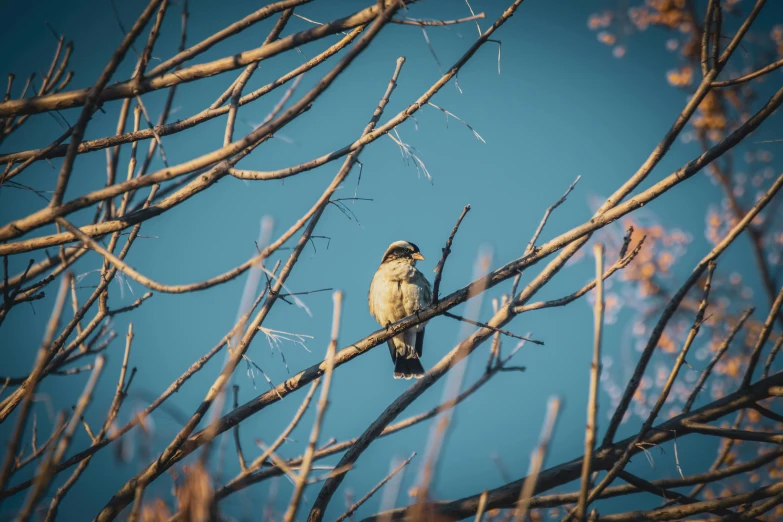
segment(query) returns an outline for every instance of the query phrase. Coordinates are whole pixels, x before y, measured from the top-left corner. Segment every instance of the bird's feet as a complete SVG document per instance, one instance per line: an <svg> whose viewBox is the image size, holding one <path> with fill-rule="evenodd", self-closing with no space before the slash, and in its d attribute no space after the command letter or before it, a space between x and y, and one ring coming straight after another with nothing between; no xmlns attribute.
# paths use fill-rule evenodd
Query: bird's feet
<svg viewBox="0 0 783 522"><path fill-rule="evenodd" d="M390 321L386 323L385 328L387 332L390 330L391 330L392 324L392 322Z"/></svg>

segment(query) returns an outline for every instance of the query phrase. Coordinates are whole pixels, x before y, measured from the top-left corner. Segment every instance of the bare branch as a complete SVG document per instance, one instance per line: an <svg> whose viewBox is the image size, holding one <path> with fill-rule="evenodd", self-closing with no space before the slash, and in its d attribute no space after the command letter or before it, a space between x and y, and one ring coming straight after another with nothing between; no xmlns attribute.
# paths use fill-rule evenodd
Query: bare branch
<svg viewBox="0 0 783 522"><path fill-rule="evenodd" d="M651 430L645 440L645 444L657 446L674 439L676 433L679 437L690 432L683 425L688 420L703 422L711 422L772 395L772 388L780 388L779 393L783 396L783 373L779 373L753 385L748 389L741 389L692 412L682 414L666 421ZM707 473L684 478L668 479L653 482L657 487L672 488L696 484L703 484L748 471L776 459L782 450L774 450L751 461L735 465L730 468L712 470ZM578 479L582 468L582 458L578 458L542 471L539 475L537 491L544 492ZM466 518L476 513L480 499L485 492L453 501L433 503L434 513L454 519ZM517 505L524 478L487 491L487 509L513 508ZM595 469L609 469L617 460L621 452L633 442L636 437L626 439L598 449L595 456ZM529 507L548 507L578 502L577 492L532 498ZM410 507L393 510L367 518L364 522L387 520L403 520ZM639 491L636 487L625 485L606 489L601 495L601 499ZM642 452L641 445L632 448L634 455Z"/></svg>
<svg viewBox="0 0 783 522"><path fill-rule="evenodd" d="M352 516L360 506L368 500L382 487L397 474L405 468L411 461L416 454L415 452L411 454L412 455L393 470L364 496L355 503L351 505L349 509L333 522L340 522Z"/></svg>
<svg viewBox="0 0 783 522"><path fill-rule="evenodd" d="M553 435L561 404L561 399L554 397L548 400L546 418L543 424L538 444L531 457L528 475L520 490L519 497L517 502L513 520L515 522L521 522L525 520L528 512L530 500L535 493L539 474L545 461L552 435Z"/></svg>
<svg viewBox="0 0 783 522"><path fill-rule="evenodd" d="M439 299L439 292L443 269L446 261L451 252L451 245L461 223L465 216L470 210L470 205L466 205L452 230L450 235L446 242L445 246L442 250L442 256L434 270L435 274L432 293L433 297L433 302L437 303Z"/></svg>
<svg viewBox="0 0 783 522"><path fill-rule="evenodd" d="M400 19L392 18L391 22L399 24L419 26L444 26L464 23L485 18L485 14L483 12L471 16L452 20L423 20L406 17Z"/></svg>
<svg viewBox="0 0 783 522"><path fill-rule="evenodd" d="M759 334L755 345L749 359L747 368L742 381L741 386L746 387L750 384L755 369L760 357L762 350L768 339L774 322L783 305L783 287L781 289L772 305L769 313Z"/></svg>
<svg viewBox="0 0 783 522"><path fill-rule="evenodd" d="M95 84L87 90L83 103L83 109L77 122L72 131L68 148L59 175L56 187L49 206L53 208L60 206L68 183L75 158L78 145L81 141L88 123L94 111L99 105L104 90L116 69L123 59L127 51L153 14L163 0L151 0L147 7L134 24L102 72Z"/></svg>
<svg viewBox="0 0 783 522"><path fill-rule="evenodd" d="M528 244L525 250L526 254L535 251L535 244L551 214L555 209L565 202L568 196L575 187L581 178L581 176L578 176L569 187L560 199L550 206L547 209L534 234Z"/></svg>
<svg viewBox="0 0 783 522"><path fill-rule="evenodd" d="M284 522L293 522L297 513L308 475L310 471L324 416L327 406L332 374L334 367L334 358L337 347L337 340L339 333L343 294L337 290L333 295L334 307L330 342L327 349L325 358L326 366L321 393L317 406L316 415L307 448L304 454L300 471L296 479L294 492L284 517Z"/></svg>
<svg viewBox="0 0 783 522"><path fill-rule="evenodd" d="M594 253L596 260L596 272L597 290L594 311L594 346L593 359L591 364L590 383L588 400L587 423L585 442L585 451L581 479L581 485L579 501L577 509L577 519L581 521L585 519L587 507L587 499L588 491L591 487L592 462L596 436L596 421L598 404L598 385L601 368L601 348L604 306L603 274L604 264L603 258L604 252L603 244L599 243L594 246Z"/></svg>
<svg viewBox="0 0 783 522"><path fill-rule="evenodd" d="M700 376L694 387L693 391L686 401L682 411L686 413L690 410L694 402L704 385L712 370L728 349L732 341L736 335L741 329L748 317L753 313L754 309L751 307L744 313L733 327L724 341L720 346L707 366Z"/></svg>
<svg viewBox="0 0 783 522"><path fill-rule="evenodd" d="M778 339L769 354L767 359L765 363L764 370L762 374L762 378L766 378L777 354L783 344L783 336L779 336Z"/></svg>

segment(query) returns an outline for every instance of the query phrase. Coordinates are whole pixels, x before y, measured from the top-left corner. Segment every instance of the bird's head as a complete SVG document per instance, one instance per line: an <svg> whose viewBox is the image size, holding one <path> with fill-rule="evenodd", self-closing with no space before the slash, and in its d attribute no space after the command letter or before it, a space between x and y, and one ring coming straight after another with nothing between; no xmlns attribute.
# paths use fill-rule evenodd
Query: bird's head
<svg viewBox="0 0 783 522"><path fill-rule="evenodd" d="M382 260L382 264L388 262L400 260L409 262L415 265L416 260L424 260L424 256L420 253L419 249L415 244L405 241L398 241L391 244L385 252Z"/></svg>

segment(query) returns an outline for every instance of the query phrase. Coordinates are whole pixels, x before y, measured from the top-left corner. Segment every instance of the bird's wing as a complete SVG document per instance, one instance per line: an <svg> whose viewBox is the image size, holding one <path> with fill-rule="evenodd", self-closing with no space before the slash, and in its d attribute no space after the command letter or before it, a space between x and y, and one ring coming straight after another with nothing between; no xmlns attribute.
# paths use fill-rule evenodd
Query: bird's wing
<svg viewBox="0 0 783 522"><path fill-rule="evenodd" d="M422 328L416 332L415 345L415 350L418 356L421 358L423 350L423 342L426 329Z"/></svg>
<svg viewBox="0 0 783 522"><path fill-rule="evenodd" d="M370 312L377 321L383 326L390 322L394 322L400 319L406 315L403 308L401 292L401 286L398 281L390 280L387 273L380 269L378 270L371 284L371 288L368 297Z"/></svg>
<svg viewBox="0 0 783 522"><path fill-rule="evenodd" d="M387 343L389 350L393 363L397 364L396 363L398 356L398 354L393 339L389 339L388 338Z"/></svg>
<svg viewBox="0 0 783 522"><path fill-rule="evenodd" d="M406 314L410 315L429 305L432 299L430 285L426 278L417 269L404 288L404 303ZM412 343L416 353L420 358L423 352L424 328L423 324L417 328L409 331L409 335L412 334Z"/></svg>
<svg viewBox="0 0 783 522"><path fill-rule="evenodd" d="M417 277L421 280L422 284L422 307L429 306L432 302L432 290L429 282L426 278L422 273L417 271Z"/></svg>
<svg viewBox="0 0 783 522"><path fill-rule="evenodd" d="M408 281L403 284L403 303L407 316L429 305L432 299L430 284L421 272L416 270L412 277Z"/></svg>

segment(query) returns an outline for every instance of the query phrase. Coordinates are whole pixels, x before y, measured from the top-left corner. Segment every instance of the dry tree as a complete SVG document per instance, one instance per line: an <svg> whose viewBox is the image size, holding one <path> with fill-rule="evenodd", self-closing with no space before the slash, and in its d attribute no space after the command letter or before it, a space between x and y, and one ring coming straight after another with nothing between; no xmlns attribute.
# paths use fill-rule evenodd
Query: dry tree
<svg viewBox="0 0 783 522"><path fill-rule="evenodd" d="M524 8L522 0L510 1L501 15L488 26L467 2L471 16L446 21L410 18L408 0L382 0L350 14L288 34L288 23L301 7L309 0L281 0L259 9L194 44L187 41L188 5L182 2L180 51L152 68L151 57L164 19L176 9L166 0L151 0L134 22L92 87L68 91L72 45L59 37L55 55L34 96L27 96L32 80L19 93L12 74L0 110L0 142L34 116L67 108L78 110L79 119L54 141L37 149L0 154L0 185L25 189L23 172L33 163L62 157L50 200L38 210L0 226L0 254L4 261L0 324L12 324L15 306L39 299L53 286L57 296L32 368L22 377L3 376L0 399L0 424L9 435L0 464L0 499L24 498L15 519L56 518L60 504L99 451L120 447L132 432L146 429L150 416L225 347L226 360L195 411L186 415L178 432L106 502L95 520L207 520L220 518L222 501L253 484L285 474L295 487L285 513L266 510L272 519L321 521L340 484L374 440L437 418L412 505L375 514L370 520L538 520L552 516L566 520L774 519L782 514L783 416L775 411L783 394L783 373L775 373L774 359L782 344L783 291L775 287L777 261L768 257L781 239L770 207L778 202L783 176L757 183L758 197L742 200L735 189L739 176L730 162L732 151L783 104L783 88L759 105L753 83L783 64L781 59L738 72L735 58L766 2L759 0L733 25L723 15L742 13L736 1L654 0L630 11L629 19L610 11L594 15L588 23L620 58L626 51L610 31L613 24L658 25L679 29L684 66L668 75L670 82L692 94L679 115L636 172L595 208L593 217L544 243L538 240L550 216L564 202L576 183L548 208L521 256L491 270L488 257L480 258L474 280L446 295L439 295L444 267L469 207L465 207L446 241L436 272L433 303L417 313L341 348L342 293L334 292L332 334L323 361L301 370L245 403L224 409L234 373L244 360L252 367L246 351L260 331L276 341L293 336L264 325L278 301L298 300L286 285L329 203L344 209L334 194L359 161L363 148L388 135L425 176L428 171L414 149L401 140L396 128L426 106L456 117L431 101L488 42L500 48L499 29ZM522 370L509 362L530 339L506 328L520 314L569 304L588 294L594 302L595 321L584 456L546 468L547 451L561 411L561 400L551 397L539 444L532 450L529 476L458 500L434 500L431 487L442 441L450 427L448 412L501 372ZM338 173L307 212L277 238L265 227L256 255L227 272L196 283L173 285L155 281L125 262L143 226L228 177L252 181L283 179L338 161ZM475 22L479 35L450 67L441 67L440 78L395 116L383 116L406 61L399 58L365 128L342 147L304 163L272 171L243 170L239 163L305 113L381 32L393 23L420 27L434 56L426 28ZM180 294L209 289L245 274L266 278L261 292L250 297L226 335L123 426L119 415L133 382L133 325L129 326L113 400L99 427L84 419L113 338L112 318L141 308L153 292ZM329 402L331 377L341 367L411 326L444 315L462 323L461 340L353 439L324 443L320 431ZM637 210L704 171L725 189L728 203L709 223L713 246L672 293L656 280L655 267L672 264L655 246L674 241L665 231L637 220ZM615 387L613 413L599 440L597 419L605 316L613 308L603 282L616 274L656 304L639 323L643 342L631 379ZM712 467L700 473L650 481L625 469L632 456L674 441L693 434L725 441ZM722 284L721 255L742 234L750 236L758 270L769 298L763 320L719 302L714 294L733 290ZM35 394L45 378L90 372L76 406L59 414L44 442L37 439ZM288 426L254 458L240 446L240 423L304 388ZM561 298L541 302L533 299L595 235L596 276L592 282ZM166 138L225 115L222 146L171 165L165 153ZM177 85L239 71L216 101L185 119L169 122ZM261 88L248 92L246 86L262 61L334 35L339 41ZM108 156L106 185L68 199L66 194L77 157L102 150ZM261 46L207 62L196 62L211 47L272 16L276 22ZM639 189L678 138L696 137L703 150L698 156L644 189ZM684 387L679 374L701 330L710 328L712 358L696 382ZM214 440L231 431L234 437L240 473L224 481L210 466ZM270 114L248 134L237 133L236 120L245 106L285 86L284 92ZM289 460L276 453L314 401L315 417L303 455ZM602 514L600 501L622 495L653 495L664 498L662 506L643 511ZM85 300L78 297L72 266L83 257L99 262L100 281ZM444 376L450 380L442 403L427 412L397 420L406 408ZM111 282L125 277L151 290L126 307L110 308ZM396 464L337 520L347 519L378 490L395 486L412 457ZM475 305L459 316L452 309L506 282L508 287L485 320ZM117 134L85 140L87 125L98 112L118 111ZM461 362L483 345L489 345L485 372L464 389ZM725 393L694 409L695 397L720 369ZM174 476L176 502L168 503L148 491L165 473ZM655 390L649 387L652 360L663 351L674 357ZM298 93L299 78L335 56L335 62L306 93ZM169 94L156 124L142 100L146 94L165 90ZM141 48L132 77L112 82L119 66L135 48ZM18 274L9 274L9 258L34 253L40 256ZM619 425L636 414L642 419L633 436L617 441ZM323 475L316 461L339 454L339 463ZM77 430L84 430L91 441L87 448L71 448ZM738 350L731 342L746 328L750 345ZM120 174L120 148L129 150L127 175ZM519 340L515 350L503 354L502 338ZM272 269L264 262L285 249L290 250ZM717 492L712 486L734 479L737 486ZM31 479L18 479L20 470L36 467ZM573 492L547 493L573 482ZM304 503L303 494L308 486L318 494ZM771 35L780 52L783 30ZM150 171L157 154L165 168ZM670 398L683 401L675 413ZM137 148L147 141L146 155Z"/></svg>

